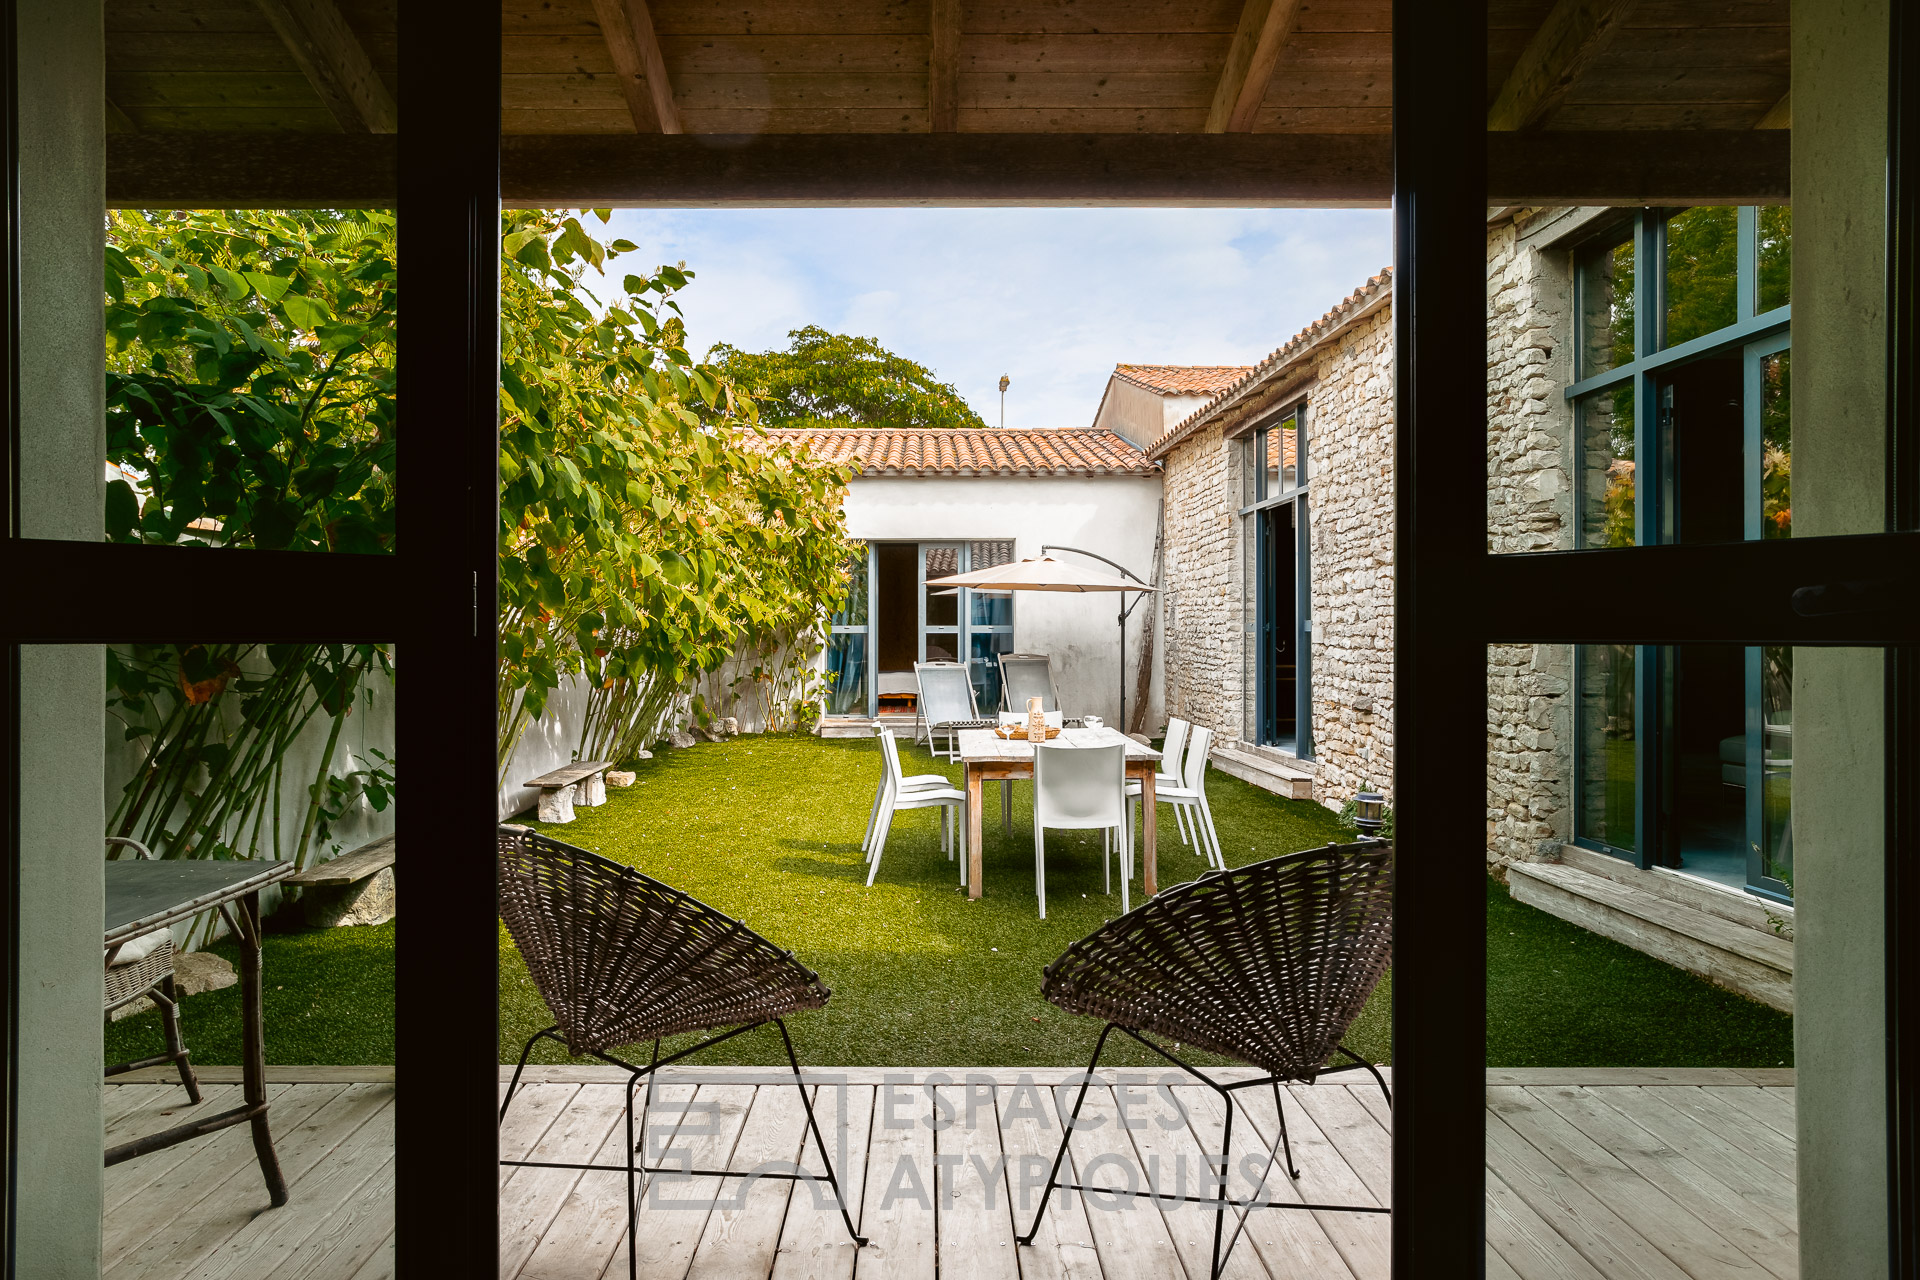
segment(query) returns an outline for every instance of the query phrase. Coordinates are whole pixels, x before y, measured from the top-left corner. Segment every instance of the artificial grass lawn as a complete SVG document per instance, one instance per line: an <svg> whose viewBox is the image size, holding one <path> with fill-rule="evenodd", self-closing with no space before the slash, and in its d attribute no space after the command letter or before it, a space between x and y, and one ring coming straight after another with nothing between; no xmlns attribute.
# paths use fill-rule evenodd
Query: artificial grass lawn
<svg viewBox="0 0 1920 1280"><path fill-rule="evenodd" d="M956 867L939 852L935 811L900 814L873 888L866 888L859 846L880 761L874 742L754 736L664 755L639 766L639 783L551 834L636 866L742 918L820 971L835 995L826 1009L789 1020L802 1061L814 1065L1023 1066L1084 1064L1100 1028L1039 999L1040 968L1119 909L1102 891L1098 834L1048 834L1049 920L1036 919L1027 784L1015 784L1015 836L1002 834L995 786L986 796L985 898L971 902L958 891ZM1511 1067L1640 1066L1792 1066L1792 1019L1513 900L1502 885L1487 881L1487 1065ZM269 924L264 956L267 1061L282 1064L382 1064L394 1062L394 925L282 933ZM1208 788L1224 850L1233 865L1353 835L1319 804L1282 800L1214 770ZM238 985L183 1002L183 1029L196 1064L237 1064L241 1053ZM525 1038L551 1021L504 929L500 930L501 1060L514 1061ZM107 1025L107 1062L151 1056L163 1047L157 1012ZM1350 1045L1376 1060L1390 1061L1390 977L1349 1034ZM1161 815L1160 880L1168 886L1201 873L1205 862L1181 843L1170 814ZM767 1064L783 1061L777 1035L763 1029L738 1038L695 1061ZM960 772L910 750L909 772ZM1122 1041L1107 1061L1147 1063L1147 1052ZM564 1061L559 1048L543 1042L537 1060ZM224 942L213 949L234 961L238 949Z"/></svg>
<svg viewBox="0 0 1920 1280"><path fill-rule="evenodd" d="M263 1007L266 1059L271 1064L393 1064L395 1052L395 924L274 933L270 920L263 948ZM182 1033L194 1063L236 1065L241 1062L241 1005L239 983L230 987L193 996L181 1002ZM151 1010L106 1026L105 1057L107 1064L141 1059L165 1051L159 1013ZM238 947L229 940L210 949L238 966Z"/></svg>

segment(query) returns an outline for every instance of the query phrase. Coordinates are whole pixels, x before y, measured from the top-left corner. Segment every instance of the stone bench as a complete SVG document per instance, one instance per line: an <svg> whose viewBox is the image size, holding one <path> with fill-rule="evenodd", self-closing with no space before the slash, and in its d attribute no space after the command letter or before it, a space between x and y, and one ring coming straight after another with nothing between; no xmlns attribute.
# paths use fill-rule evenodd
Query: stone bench
<svg viewBox="0 0 1920 1280"><path fill-rule="evenodd" d="M540 788L541 794L538 803L538 817L541 822L557 824L574 821L574 805L597 806L606 803L605 772L613 763L588 761L561 767L521 785Z"/></svg>
<svg viewBox="0 0 1920 1280"><path fill-rule="evenodd" d="M308 926L315 927L380 924L395 918L395 836L389 835L295 874L283 883L301 888L300 905Z"/></svg>

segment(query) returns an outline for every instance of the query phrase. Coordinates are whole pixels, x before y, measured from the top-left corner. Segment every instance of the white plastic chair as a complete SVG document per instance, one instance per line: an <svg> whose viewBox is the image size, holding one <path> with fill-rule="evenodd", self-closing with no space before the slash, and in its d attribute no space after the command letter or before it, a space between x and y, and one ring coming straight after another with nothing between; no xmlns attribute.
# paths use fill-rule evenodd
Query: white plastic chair
<svg viewBox="0 0 1920 1280"><path fill-rule="evenodd" d="M1045 831L1049 829L1103 830L1107 833L1106 888L1110 894L1115 838L1130 851L1131 843L1125 783L1125 745L1117 744L1099 747L1034 746L1034 832L1037 893L1040 919L1046 916L1045 873ZM1128 879L1122 876L1122 911L1130 910Z"/></svg>
<svg viewBox="0 0 1920 1280"><path fill-rule="evenodd" d="M868 824L862 845L863 851L870 861L884 798L888 793L890 781L888 768L883 750L882 766L872 805ZM901 785L908 790L950 788L953 784L945 775L936 773L901 777ZM890 731L876 728L876 736L890 733Z"/></svg>
<svg viewBox="0 0 1920 1280"><path fill-rule="evenodd" d="M1001 806L1004 833L1011 837L1012 831L1011 812L1012 780L1004 779L1000 782ZM997 713L998 724L1003 727L1010 725L1025 726L1028 722L1028 712L1023 711L1001 711ZM1058 730L1064 726L1063 713L1057 710L1044 712L1047 725Z"/></svg>
<svg viewBox="0 0 1920 1280"><path fill-rule="evenodd" d="M1182 756L1192 727L1191 723L1179 718L1169 718L1163 742L1162 753L1156 780L1156 789L1181 786L1184 780L1181 773ZM1175 810L1177 826L1183 845L1191 846L1185 808L1176 806ZM1142 793L1138 781L1129 780L1129 794L1136 796Z"/></svg>
<svg viewBox="0 0 1920 1280"><path fill-rule="evenodd" d="M897 746L891 730L882 729L879 733L885 765L883 793L873 826L874 833L869 843L869 871L866 883L871 887L878 869L893 817L899 811L937 807L941 810L941 846L951 861L958 852L960 883L967 884L967 858L965 813L966 793L941 777L939 786L930 785L910 786L902 773ZM920 775L921 780L938 775Z"/></svg>
<svg viewBox="0 0 1920 1280"><path fill-rule="evenodd" d="M1177 819L1183 811L1202 853L1213 868L1225 870L1225 863L1205 794L1206 765L1214 731L1203 726L1194 726L1191 733L1177 785L1171 785L1166 773L1156 776L1156 798L1158 803L1174 805ZM1139 781L1128 781L1129 813L1144 792ZM1129 844L1127 856L1130 874L1132 850Z"/></svg>

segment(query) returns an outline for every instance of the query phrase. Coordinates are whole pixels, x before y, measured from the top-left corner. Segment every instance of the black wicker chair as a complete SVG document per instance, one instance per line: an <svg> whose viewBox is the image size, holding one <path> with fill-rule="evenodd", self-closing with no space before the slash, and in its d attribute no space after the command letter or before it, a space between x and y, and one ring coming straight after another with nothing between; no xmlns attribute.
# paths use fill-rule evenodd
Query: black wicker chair
<svg viewBox="0 0 1920 1280"><path fill-rule="evenodd" d="M770 1022L778 1028L825 1172L855 1246L863 1245L832 1167L783 1019L786 1014L825 1006L830 994L815 973L741 923L632 868L517 826L502 826L498 842L499 910L556 1022L527 1040L500 1108L503 1122L532 1048L543 1038L562 1044L570 1054L595 1057L628 1070L625 1165L502 1159L502 1165L624 1171L627 1177L629 1274L636 1278L636 1175L660 1172L695 1176L816 1180L820 1175L649 1167L634 1159L645 1143L646 1107L643 1099L639 1140L634 1133L634 1090L661 1068ZM662 1059L659 1041L670 1034L724 1029L725 1033ZM609 1048L652 1039L652 1058L645 1067L619 1059Z"/></svg>
<svg viewBox="0 0 1920 1280"><path fill-rule="evenodd" d="M1107 1020L1068 1119L1033 1226L1018 1242L1031 1244L1054 1188L1188 1200L1215 1208L1212 1275L1217 1280L1254 1207L1385 1213L1381 1207L1262 1200L1265 1178L1246 1200L1233 1200L1226 1183L1234 1117L1234 1090L1270 1085L1279 1119L1277 1151L1296 1180L1282 1104L1281 1082L1313 1082L1320 1074L1365 1068L1392 1102L1381 1072L1340 1043L1390 962L1392 922L1392 846L1374 839L1286 855L1178 885L1079 941L1045 970L1041 994L1066 1011ZM1117 1029L1219 1092L1226 1108L1217 1199L1092 1187L1059 1181L1071 1134L1108 1038ZM1269 1074L1224 1086L1147 1036L1154 1035L1244 1062ZM1240 1210L1236 1230L1222 1248L1224 1216L1228 1206ZM1337 1054L1349 1061L1329 1067Z"/></svg>

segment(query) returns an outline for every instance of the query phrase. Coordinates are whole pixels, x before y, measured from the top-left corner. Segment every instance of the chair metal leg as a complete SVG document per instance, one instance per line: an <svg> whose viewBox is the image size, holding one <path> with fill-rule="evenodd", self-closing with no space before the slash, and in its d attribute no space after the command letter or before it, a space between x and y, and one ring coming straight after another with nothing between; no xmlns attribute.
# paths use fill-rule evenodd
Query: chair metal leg
<svg viewBox="0 0 1920 1280"><path fill-rule="evenodd" d="M1286 1162L1285 1166L1290 1178L1297 1180L1302 1176L1291 1157L1290 1142L1284 1112L1282 1091L1277 1079L1272 1082L1272 1086L1282 1150Z"/></svg>
<svg viewBox="0 0 1920 1280"><path fill-rule="evenodd" d="M168 1058L173 1060L190 1101L196 1105L203 1100L181 1033L178 1015L177 998L174 978L169 975L161 980L160 989L149 994L160 1009Z"/></svg>
<svg viewBox="0 0 1920 1280"><path fill-rule="evenodd" d="M503 1122L512 1098L516 1090L531 1051L535 1043L543 1038L558 1040L556 1034L558 1027L554 1025L537 1032L529 1038L524 1047L510 1081L508 1090L502 1101L497 1122Z"/></svg>
<svg viewBox="0 0 1920 1280"><path fill-rule="evenodd" d="M1219 1280L1224 1262L1221 1248L1226 1204L1230 1197L1229 1174L1231 1159L1231 1137L1235 1107L1232 1095L1227 1093L1223 1095L1226 1111L1222 1141L1218 1202L1215 1207L1210 1280Z"/></svg>
<svg viewBox="0 0 1920 1280"><path fill-rule="evenodd" d="M1226 866L1223 851L1219 842L1217 831L1203 790L1199 797L1196 819L1202 826L1204 836L1210 846L1212 863L1218 869L1224 870Z"/></svg>
<svg viewBox="0 0 1920 1280"><path fill-rule="evenodd" d="M1034 830L1036 877L1036 888L1039 910L1039 919L1046 919L1046 901L1044 881L1044 827L1036 820Z"/></svg>
<svg viewBox="0 0 1920 1280"><path fill-rule="evenodd" d="M816 1120L811 1097L804 1082L789 1035L782 1019L775 1019L805 1111L809 1130L820 1153L827 1181L834 1193L850 1236L856 1248L864 1246L868 1240L858 1232L850 1212L846 1197L836 1177L832 1162Z"/></svg>
<svg viewBox="0 0 1920 1280"><path fill-rule="evenodd" d="M881 817L869 863L869 870L866 883L869 888L873 883L879 866L894 814L893 802L889 798L883 802Z"/></svg>
<svg viewBox="0 0 1920 1280"><path fill-rule="evenodd" d="M1059 1171L1066 1155L1072 1132L1106 1043L1115 1026L1109 1022L1103 1029L1081 1083L1075 1102L1064 1127L1062 1141L1056 1153L1045 1188L1031 1227L1024 1235L1017 1237L1017 1244L1023 1246L1030 1245L1036 1236L1052 1191L1059 1183Z"/></svg>

